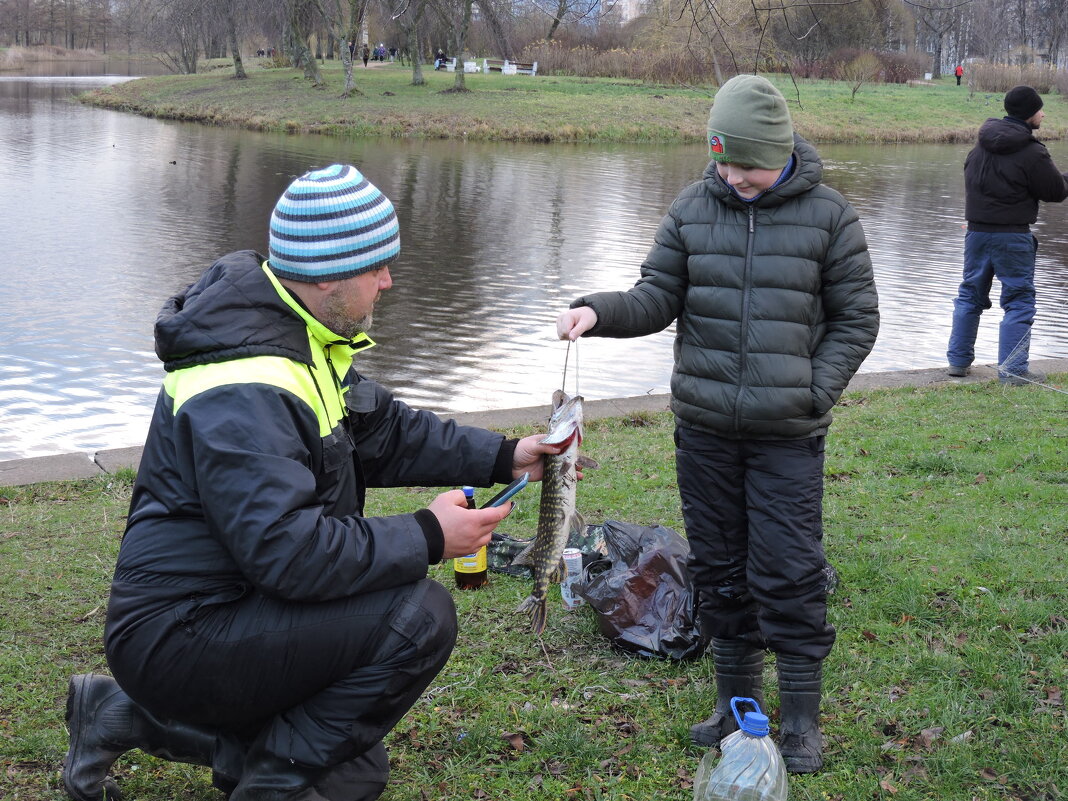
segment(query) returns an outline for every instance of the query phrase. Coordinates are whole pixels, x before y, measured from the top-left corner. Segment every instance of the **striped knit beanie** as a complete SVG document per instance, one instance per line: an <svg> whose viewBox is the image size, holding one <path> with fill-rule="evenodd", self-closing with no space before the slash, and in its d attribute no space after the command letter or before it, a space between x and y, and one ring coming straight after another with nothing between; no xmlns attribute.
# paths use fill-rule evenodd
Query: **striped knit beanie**
<svg viewBox="0 0 1068 801"><path fill-rule="evenodd" d="M277 202L272 214L269 233L269 266L277 276L308 283L340 280L383 267L396 259L400 251L399 226L392 203L353 166L335 164L325 168L308 172L296 179Z"/></svg>

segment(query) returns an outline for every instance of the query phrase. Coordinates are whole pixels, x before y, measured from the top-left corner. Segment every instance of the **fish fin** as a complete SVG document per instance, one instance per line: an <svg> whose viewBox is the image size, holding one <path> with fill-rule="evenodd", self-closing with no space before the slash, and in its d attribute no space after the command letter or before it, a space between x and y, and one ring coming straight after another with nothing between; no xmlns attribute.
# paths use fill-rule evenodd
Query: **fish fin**
<svg viewBox="0 0 1068 801"><path fill-rule="evenodd" d="M531 559L531 555L534 546L533 542L526 546L520 553L515 556L510 564L513 566L528 566L532 567L533 563Z"/></svg>
<svg viewBox="0 0 1068 801"><path fill-rule="evenodd" d="M586 525L583 516L578 511L574 511L569 520L569 535L583 535L586 530Z"/></svg>
<svg viewBox="0 0 1068 801"><path fill-rule="evenodd" d="M525 599L516 610L518 612L525 612L529 613L531 620L531 631L540 636L544 631L546 620L546 598L538 598L532 594Z"/></svg>
<svg viewBox="0 0 1068 801"><path fill-rule="evenodd" d="M557 565L554 569L549 578L551 583L562 583L566 575L566 566L562 557L561 558Z"/></svg>
<svg viewBox="0 0 1068 801"><path fill-rule="evenodd" d="M591 458L581 454L576 458L576 464L579 469L598 469L600 466L598 462Z"/></svg>

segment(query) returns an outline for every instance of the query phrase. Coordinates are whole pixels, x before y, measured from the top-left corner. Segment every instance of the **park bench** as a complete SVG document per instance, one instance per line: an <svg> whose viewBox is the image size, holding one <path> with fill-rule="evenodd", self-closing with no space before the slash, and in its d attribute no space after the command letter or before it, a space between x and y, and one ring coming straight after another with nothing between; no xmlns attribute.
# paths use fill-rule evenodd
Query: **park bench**
<svg viewBox="0 0 1068 801"><path fill-rule="evenodd" d="M457 63L457 57L452 57L454 58L444 60L445 70L448 72L455 72L456 67Z"/></svg>
<svg viewBox="0 0 1068 801"><path fill-rule="evenodd" d="M536 75L538 63L536 61L531 63L524 63L511 61L507 59L498 59L484 58L482 72L489 73L493 71L498 71L506 75L524 74L534 76Z"/></svg>

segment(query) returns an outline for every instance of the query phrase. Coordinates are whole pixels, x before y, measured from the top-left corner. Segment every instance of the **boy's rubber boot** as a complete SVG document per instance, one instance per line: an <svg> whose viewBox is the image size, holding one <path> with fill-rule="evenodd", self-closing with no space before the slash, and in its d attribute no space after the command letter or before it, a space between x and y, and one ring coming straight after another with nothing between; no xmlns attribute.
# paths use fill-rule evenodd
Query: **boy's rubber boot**
<svg viewBox="0 0 1068 801"><path fill-rule="evenodd" d="M120 801L122 793L108 774L115 760L128 751L135 749L172 761L209 766L216 762L219 738L218 732L212 729L159 719L132 701L111 677L100 674L79 674L69 680L66 716L70 740L62 771L63 784L69 796L76 801ZM235 764L226 769L216 766L217 776L238 769Z"/></svg>
<svg viewBox="0 0 1068 801"><path fill-rule="evenodd" d="M819 726L823 660L786 654L777 654L777 662L780 696L780 724L779 749L789 773L801 774L817 772L823 765L823 738Z"/></svg>
<svg viewBox="0 0 1068 801"><path fill-rule="evenodd" d="M720 740L738 729L730 704L732 698L738 696L753 698L763 707L763 688L764 650L742 640L713 638L712 642L717 698L713 716L689 728L692 743L706 747L718 746Z"/></svg>

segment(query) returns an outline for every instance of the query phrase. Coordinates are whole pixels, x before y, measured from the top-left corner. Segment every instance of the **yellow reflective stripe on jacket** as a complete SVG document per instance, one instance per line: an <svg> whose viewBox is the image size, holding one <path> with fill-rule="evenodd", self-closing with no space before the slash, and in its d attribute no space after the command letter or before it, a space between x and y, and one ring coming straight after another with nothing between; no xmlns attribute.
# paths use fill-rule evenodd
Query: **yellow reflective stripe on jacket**
<svg viewBox="0 0 1068 801"><path fill-rule="evenodd" d="M342 389L330 377L322 350L314 348L318 370L314 371L319 380L318 390L313 372L306 365L287 358L274 356L260 356L190 367L167 374L164 380L165 391L173 400L173 411L176 415L184 403L205 392L216 388L233 385L259 383L285 390L304 401L314 412L318 421L320 436L327 436L344 416L344 402Z"/></svg>

